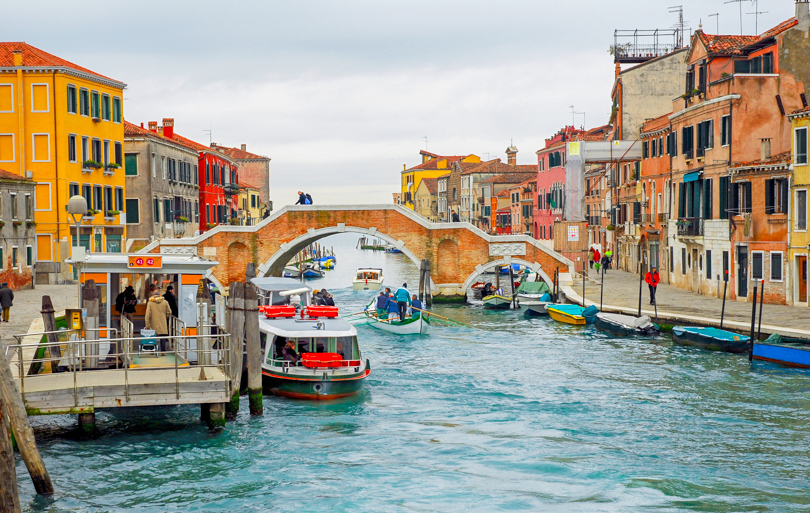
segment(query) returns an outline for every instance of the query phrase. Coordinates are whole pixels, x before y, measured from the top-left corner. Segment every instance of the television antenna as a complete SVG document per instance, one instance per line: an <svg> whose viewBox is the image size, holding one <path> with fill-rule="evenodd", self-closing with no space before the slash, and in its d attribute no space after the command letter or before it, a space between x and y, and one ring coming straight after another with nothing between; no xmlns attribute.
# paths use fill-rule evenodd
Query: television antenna
<svg viewBox="0 0 810 513"><path fill-rule="evenodd" d="M740 35L743 35L743 20L742 3L747 0L728 0L723 3L728 4L735 3L739 4L740 30Z"/></svg>
<svg viewBox="0 0 810 513"><path fill-rule="evenodd" d="M672 27L678 29L678 39L677 43L678 47L683 47L683 36L684 32L685 24L683 16L683 5L678 5L676 6L672 6L667 9L669 13L677 15L677 21Z"/></svg>
<svg viewBox="0 0 810 513"><path fill-rule="evenodd" d="M755 34L759 34L758 29L758 16L761 14L765 14L769 12L767 11L759 11L758 8L758 0L753 0L751 1L755 4L754 11L755 12L747 13L749 15L754 15L755 17Z"/></svg>
<svg viewBox="0 0 810 513"><path fill-rule="evenodd" d="M210 128L206 130L203 130L203 132L208 134L209 136L209 146L211 146L212 142L212 131Z"/></svg>
<svg viewBox="0 0 810 513"><path fill-rule="evenodd" d="M716 19L716 34L718 35L720 34L719 27L719 13L716 13L708 15L708 17L715 17Z"/></svg>
<svg viewBox="0 0 810 513"><path fill-rule="evenodd" d="M426 136L421 137L425 140L425 151L429 150L428 149L428 137Z"/></svg>
<svg viewBox="0 0 810 513"><path fill-rule="evenodd" d="M573 105L572 105L568 107L571 109L572 117L572 127L575 128L575 116L580 114L583 115L583 122L582 129L584 129L585 125L585 112L579 112L575 111L575 109Z"/></svg>

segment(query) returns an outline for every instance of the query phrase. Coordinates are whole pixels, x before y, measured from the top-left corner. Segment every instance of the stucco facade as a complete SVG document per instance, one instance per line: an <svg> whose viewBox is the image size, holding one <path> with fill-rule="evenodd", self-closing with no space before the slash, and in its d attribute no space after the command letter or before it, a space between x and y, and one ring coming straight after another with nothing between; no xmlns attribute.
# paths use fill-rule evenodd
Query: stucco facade
<svg viewBox="0 0 810 513"><path fill-rule="evenodd" d="M270 192L270 158L247 151L247 145L243 144L238 148L231 148L212 143L211 147L228 155L235 163L239 170L239 182L254 188L259 191L259 196L261 203L260 209L272 211L272 202Z"/></svg>
<svg viewBox="0 0 810 513"><path fill-rule="evenodd" d="M13 289L27 288L31 287L34 266L36 262L35 245L34 197L35 193L35 184L32 180L23 178L13 173L0 169L0 283L5 282Z"/></svg>

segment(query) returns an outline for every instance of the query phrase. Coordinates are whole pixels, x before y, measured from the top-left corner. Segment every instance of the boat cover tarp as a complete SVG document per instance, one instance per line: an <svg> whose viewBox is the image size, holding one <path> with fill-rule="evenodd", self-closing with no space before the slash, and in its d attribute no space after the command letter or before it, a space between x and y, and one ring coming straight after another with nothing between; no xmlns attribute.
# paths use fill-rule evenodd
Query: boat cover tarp
<svg viewBox="0 0 810 513"><path fill-rule="evenodd" d="M551 292L549 286L544 282L540 281L538 282L525 282L521 283L516 292L519 293L534 293L538 294L549 293Z"/></svg>
<svg viewBox="0 0 810 513"><path fill-rule="evenodd" d="M679 327L672 328L676 333L681 332L689 332L703 336L714 338L719 340L736 341L746 341L751 338L748 336L712 327Z"/></svg>

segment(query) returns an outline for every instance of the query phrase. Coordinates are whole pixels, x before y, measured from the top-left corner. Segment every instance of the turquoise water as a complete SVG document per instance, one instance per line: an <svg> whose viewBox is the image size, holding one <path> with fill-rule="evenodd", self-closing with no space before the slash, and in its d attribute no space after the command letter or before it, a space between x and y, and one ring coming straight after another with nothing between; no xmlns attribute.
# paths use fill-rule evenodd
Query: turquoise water
<svg viewBox="0 0 810 513"><path fill-rule="evenodd" d="M364 357L371 359L372 373L361 396L322 405L266 396L264 417L250 418L245 400L239 416L220 433L210 434L200 422L198 406L97 413L98 437L88 442L74 439L75 417L34 417L39 445L58 492L52 499L36 498L22 462L18 466L21 499L26 511L312 511L561 511L570 512L661 511L805 511L810 509L810 373L758 362L750 365L746 357L673 345L668 337L652 340L615 338L588 328L570 327L508 311L484 311L478 306L436 306L435 312L466 322L470 327L435 327L427 337L401 337L358 326ZM338 251L338 268L311 285L330 289L344 312L360 311L374 292L351 292L350 279L360 265L383 265L388 285L417 282L418 270L406 257L353 250L356 238L345 235L323 241Z"/></svg>

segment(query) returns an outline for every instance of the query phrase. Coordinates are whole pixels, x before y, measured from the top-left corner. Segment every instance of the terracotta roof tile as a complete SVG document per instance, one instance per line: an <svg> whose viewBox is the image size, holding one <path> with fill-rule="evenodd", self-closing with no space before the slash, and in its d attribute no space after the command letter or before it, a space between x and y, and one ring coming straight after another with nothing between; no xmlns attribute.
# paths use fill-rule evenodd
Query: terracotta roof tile
<svg viewBox="0 0 810 513"><path fill-rule="evenodd" d="M641 134L642 134L655 132L669 127L670 125L669 113L663 115L653 119L647 120L642 126Z"/></svg>
<svg viewBox="0 0 810 513"><path fill-rule="evenodd" d="M806 107L804 107L804 108L793 111L790 115L802 114L803 113L810 112L810 106Z"/></svg>
<svg viewBox="0 0 810 513"><path fill-rule="evenodd" d="M270 160L268 157L260 155L245 151L240 148L235 148L220 146L218 145L213 147L213 149L222 151L231 158L235 160Z"/></svg>
<svg viewBox="0 0 810 513"><path fill-rule="evenodd" d="M770 157L769 159L735 163L733 169L767 166L772 166L784 164L789 164L791 161L791 152L787 151Z"/></svg>
<svg viewBox="0 0 810 513"><path fill-rule="evenodd" d="M18 174L1 169L0 170L0 180L11 180L31 182L33 183L33 181Z"/></svg>
<svg viewBox="0 0 810 513"><path fill-rule="evenodd" d="M513 173L505 173L497 174L481 182L483 183L502 184L518 184L530 179L529 173L511 172ZM536 171L532 171L531 173L536 179Z"/></svg>
<svg viewBox="0 0 810 513"><path fill-rule="evenodd" d="M715 35L707 34L700 30L695 32L710 52L723 55L728 55L741 54L745 48L776 36L785 31L797 25L798 21L793 17L764 32L759 35L746 36L730 35Z"/></svg>
<svg viewBox="0 0 810 513"><path fill-rule="evenodd" d="M124 130L125 136L149 136L174 142L195 151L202 151L200 148L211 151L211 149L182 137L176 134L171 138L165 137L162 133L154 132L124 120Z"/></svg>
<svg viewBox="0 0 810 513"><path fill-rule="evenodd" d="M459 161L467 157L469 155L463 155L459 156L436 156L430 160L421 164L412 167L405 170L405 172L416 170L433 170L440 169L436 166L439 160L446 159L448 168L455 162ZM433 155L432 153L427 155Z"/></svg>
<svg viewBox="0 0 810 513"><path fill-rule="evenodd" d="M22 52L22 65L26 67L64 67L76 70L108 80L118 81L95 72L53 55L24 42L0 42L0 67L14 67L14 51L18 50Z"/></svg>
<svg viewBox="0 0 810 513"><path fill-rule="evenodd" d="M492 173L496 174L515 173L537 173L537 165L511 165L501 162L499 158L488 161L479 163L460 163L462 170L462 175L467 175L475 173Z"/></svg>
<svg viewBox="0 0 810 513"><path fill-rule="evenodd" d="M426 178L422 179L421 183L424 183L430 194L433 195L437 194L438 188L438 178Z"/></svg>

